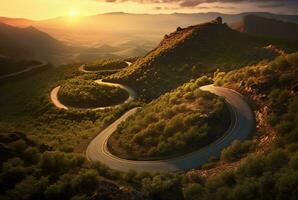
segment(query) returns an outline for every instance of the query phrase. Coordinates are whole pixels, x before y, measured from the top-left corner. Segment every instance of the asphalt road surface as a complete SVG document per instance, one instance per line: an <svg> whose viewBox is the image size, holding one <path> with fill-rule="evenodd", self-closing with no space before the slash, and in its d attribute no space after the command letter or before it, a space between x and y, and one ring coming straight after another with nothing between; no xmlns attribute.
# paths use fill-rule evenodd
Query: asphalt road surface
<svg viewBox="0 0 298 200"><path fill-rule="evenodd" d="M107 147L107 142L112 133L114 132L119 124L124 121L130 116L137 112L138 108L131 109L101 132L93 139L87 148L86 152L86 156L89 161L95 162L99 161L100 163L104 164L113 169L121 171L125 171L134 170L138 172L146 171L151 172L165 172L185 170L195 168L207 162L210 156L219 157L222 150L230 145L234 140L238 140L242 141L248 137L253 132L255 125L254 116L249 106L240 94L233 90L221 87L217 87L212 85L208 85L200 88L203 90L208 91L220 96L224 97L230 109L231 113L232 122L230 127L222 137L209 145L201 149L185 155L170 159L153 161L138 161L121 159L111 154Z"/></svg>
<svg viewBox="0 0 298 200"><path fill-rule="evenodd" d="M104 82L103 83L102 79L97 79L99 80L95 80L95 82L101 85L114 86L119 87L127 91L129 95L128 99L124 102L120 104L112 106L99 107L95 108L89 108L92 110L101 110L109 108L114 108L123 104L123 103L127 103L133 100L137 97L136 93L129 87L120 84ZM58 86L53 89L52 90L50 94L50 98L55 107L62 109L69 110L67 109L71 108L61 102L60 101L58 97L58 93L61 87L62 86ZM79 71L87 73L98 72L96 71L89 71L85 70L85 65L82 65L79 67ZM133 63L127 61L123 61L129 66ZM87 108L73 108L76 109L89 109ZM106 71L105 69L104 71Z"/></svg>
<svg viewBox="0 0 298 200"><path fill-rule="evenodd" d="M79 69L79 71L86 73L95 73L100 71L94 71L86 70L85 68L85 64L81 65L78 69ZM111 71L115 72L123 70L121 69L111 69L109 70L99 70L102 71L110 71L113 72ZM123 61L129 66L133 63L127 61Z"/></svg>
<svg viewBox="0 0 298 200"><path fill-rule="evenodd" d="M112 106L99 107L95 108L89 108L92 110L101 110L109 108L114 108L123 104L123 103L127 103L133 101L137 96L135 92L131 88L120 84L104 82L101 79L97 80L94 81L100 85L103 85L119 87L125 90L129 95L128 99L124 102L120 104ZM50 94L50 98L52 102L57 108L62 109L69 110L67 109L71 108L61 102L59 100L58 95L59 89L60 91L61 86L57 86L52 90ZM81 108L76 108L78 109L82 109ZM86 108L82 108L83 109L85 109Z"/></svg>
<svg viewBox="0 0 298 200"><path fill-rule="evenodd" d="M17 76L21 74L23 74L38 68L42 67L49 64L47 63L49 62L42 61L42 63L40 64L31 66L23 70L16 72L1 76L0 75L0 80L1 80L12 77Z"/></svg>

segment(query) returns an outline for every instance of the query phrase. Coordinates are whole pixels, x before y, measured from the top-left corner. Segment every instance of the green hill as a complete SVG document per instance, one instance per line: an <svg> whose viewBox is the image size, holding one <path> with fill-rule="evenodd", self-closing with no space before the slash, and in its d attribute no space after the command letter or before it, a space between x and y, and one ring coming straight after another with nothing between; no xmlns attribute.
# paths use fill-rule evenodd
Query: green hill
<svg viewBox="0 0 298 200"><path fill-rule="evenodd" d="M109 140L109 146L111 151L118 156L124 158L128 159L147 160L173 157L196 150L219 138L227 129L230 123L230 116L229 111L222 98L208 92L200 90L199 87L210 82L210 78L204 77L187 83L173 91L161 96L147 105L139 112L120 125L116 131Z"/></svg>
<svg viewBox="0 0 298 200"><path fill-rule="evenodd" d="M256 63L263 59L271 59L279 54L269 48L263 48L274 42L243 34L234 30L221 22L221 18L218 19L211 22L188 27L183 29L178 27L176 31L166 36L157 47L145 56L126 69L107 78L105 80L123 83L128 85L135 89L142 98L148 99L152 99L190 80L190 79L199 77L200 75L212 72L218 68L225 70L235 69L249 64Z"/></svg>
<svg viewBox="0 0 298 200"><path fill-rule="evenodd" d="M111 106L124 102L128 97L128 93L124 90L118 87L102 85L89 80L83 80L78 78L74 78L67 81L62 85L58 94L60 101L71 107L78 108L94 108L98 107Z"/></svg>
<svg viewBox="0 0 298 200"><path fill-rule="evenodd" d="M152 99L186 82L203 74L212 72L216 69L228 70L238 68L250 64L255 63L263 59L273 59L277 54L273 51L265 47L273 41L267 41L241 33L231 29L225 24L221 23L221 18L210 22L188 27L183 29L178 27L175 32L165 36L159 45L155 49L126 69L107 78L108 81L120 82L131 86L138 92L140 96L146 99Z"/></svg>

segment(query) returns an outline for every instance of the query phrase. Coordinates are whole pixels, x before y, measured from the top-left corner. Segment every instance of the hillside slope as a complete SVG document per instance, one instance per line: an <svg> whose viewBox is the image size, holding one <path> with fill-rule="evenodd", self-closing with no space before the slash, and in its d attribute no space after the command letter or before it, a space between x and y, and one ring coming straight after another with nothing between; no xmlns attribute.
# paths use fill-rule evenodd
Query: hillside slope
<svg viewBox="0 0 298 200"><path fill-rule="evenodd" d="M201 90L200 86L210 83L213 80L203 77L187 83L173 91L165 94L143 107L141 111L135 114L117 127L117 129L109 139L108 145L111 152L121 158L137 160L150 160L163 159L180 155L194 151L203 147L222 136L228 128L230 124L230 113L223 99L209 92Z"/></svg>
<svg viewBox="0 0 298 200"><path fill-rule="evenodd" d="M225 70L229 70L257 62L263 59L272 59L278 54L270 48L263 48L268 45L273 41L267 41L241 33L233 30L221 22L221 18L218 19L211 22L188 27L183 29L178 27L176 32L166 35L159 45L142 59L140 59L128 68L118 73L107 78L108 81L120 82L128 85L134 88L142 98L151 99L156 97L165 92L175 88L185 82L189 80L205 73L210 73L219 68Z"/></svg>
<svg viewBox="0 0 298 200"><path fill-rule="evenodd" d="M80 17L79 23L73 23L71 19L67 16L38 21L34 21L25 19L17 19L4 17L0 17L0 22L19 27L33 26L45 32L58 39L74 45L80 45L92 47L96 44L103 44L109 41L109 44L120 45L125 41L131 41L135 44L131 44L130 47L135 47L139 45L145 46L141 43L147 42L150 47L144 49L150 50L157 45L163 35L174 30L178 26L186 27L191 25L210 21L220 15L228 24L236 22L241 20L244 15L251 14L291 22L298 23L298 15L282 15L270 13L259 12L232 14L227 14L214 12L200 13L183 13L161 14L138 14L113 12L115 13L109 13Z"/></svg>
<svg viewBox="0 0 298 200"><path fill-rule="evenodd" d="M30 60L17 60L7 57L0 56L0 77L3 76L13 73L21 71L31 66L37 65L42 63L38 62L40 61Z"/></svg>
<svg viewBox="0 0 298 200"><path fill-rule="evenodd" d="M276 38L286 39L294 41L298 41L298 25L294 23L281 21L275 19L271 19L258 16L254 15L248 15L244 17L242 21L237 24L235 24L235 29L240 31L243 32L255 35L261 36L265 36L269 37Z"/></svg>
<svg viewBox="0 0 298 200"><path fill-rule="evenodd" d="M57 40L33 27L19 28L0 23L0 54L16 58L24 58L47 59L49 58L49 55L56 55L64 53L68 51L68 47L63 44Z"/></svg>

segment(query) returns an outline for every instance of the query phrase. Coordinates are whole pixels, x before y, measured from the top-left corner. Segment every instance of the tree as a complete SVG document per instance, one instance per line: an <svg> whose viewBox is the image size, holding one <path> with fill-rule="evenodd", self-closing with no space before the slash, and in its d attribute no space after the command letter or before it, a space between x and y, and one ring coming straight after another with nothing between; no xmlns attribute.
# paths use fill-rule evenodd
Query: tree
<svg viewBox="0 0 298 200"><path fill-rule="evenodd" d="M24 200L37 199L41 198L45 189L46 185L48 181L47 178L43 177L38 180L38 179L32 176L28 176L22 181L16 185L15 189L10 192L9 196L13 197L13 199Z"/></svg>
<svg viewBox="0 0 298 200"><path fill-rule="evenodd" d="M92 170L93 171L89 171L83 172L78 175L72 180L71 185L73 189L73 191L75 191L79 192L83 194L90 194L95 191L96 188L98 187L99 179L97 172Z"/></svg>
<svg viewBox="0 0 298 200"><path fill-rule="evenodd" d="M288 157L286 153L282 150L278 149L280 150L276 150L267 156L266 166L269 170L276 171L280 169L281 167L285 166L288 162Z"/></svg>
<svg viewBox="0 0 298 200"><path fill-rule="evenodd" d="M289 162L289 166L294 170L298 171L298 153L295 153L291 158Z"/></svg>
<svg viewBox="0 0 298 200"><path fill-rule="evenodd" d="M179 175L175 174L160 174L158 175L157 175L152 178L144 178L142 181L142 191L150 196L154 199L167 199L172 200L176 199L178 200L182 199L182 195L180 179Z"/></svg>
<svg viewBox="0 0 298 200"><path fill-rule="evenodd" d="M298 193L298 173L296 172L294 173L287 173L281 176L277 182L277 189L278 193L277 198L279 200L283 200L287 199L289 200L293 200L297 199Z"/></svg>
<svg viewBox="0 0 298 200"><path fill-rule="evenodd" d="M183 195L186 200L194 199L198 199L203 195L204 191L204 189L200 184L196 183L190 183L183 187Z"/></svg>

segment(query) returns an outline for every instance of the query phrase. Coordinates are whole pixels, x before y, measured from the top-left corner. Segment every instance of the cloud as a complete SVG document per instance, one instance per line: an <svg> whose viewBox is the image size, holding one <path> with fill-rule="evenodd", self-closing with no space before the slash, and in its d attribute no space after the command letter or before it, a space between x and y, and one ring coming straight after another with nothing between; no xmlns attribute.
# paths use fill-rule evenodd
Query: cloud
<svg viewBox="0 0 298 200"><path fill-rule="evenodd" d="M256 3L256 6L260 8L271 8L286 7L288 3L294 4L298 5L298 1L296 0L94 0L92 1L106 2L115 3L128 2L126 1L137 2L143 4L171 4L186 8L198 8L201 4L210 3L232 3L236 4L241 3ZM218 9L233 9L233 6L227 7L223 6L219 6ZM155 9L160 10L163 8L167 8L167 6L164 7L159 5Z"/></svg>
<svg viewBox="0 0 298 200"><path fill-rule="evenodd" d="M285 6L286 2L296 2L296 0L181 0L180 2L180 6L183 7L195 7L201 4L206 3L241 3L245 2L256 3L270 3L268 4L264 4L257 7L264 8L282 7ZM178 2L175 0L171 2ZM224 8L224 7L225 6L221 7ZM164 0L160 0L162 1Z"/></svg>
<svg viewBox="0 0 298 200"><path fill-rule="evenodd" d="M287 5L284 3L273 3L271 4L263 4L258 6L258 7L263 8L273 8L284 7Z"/></svg>
<svg viewBox="0 0 298 200"><path fill-rule="evenodd" d="M210 8L221 9L236 9L236 7L230 6L213 6Z"/></svg>

